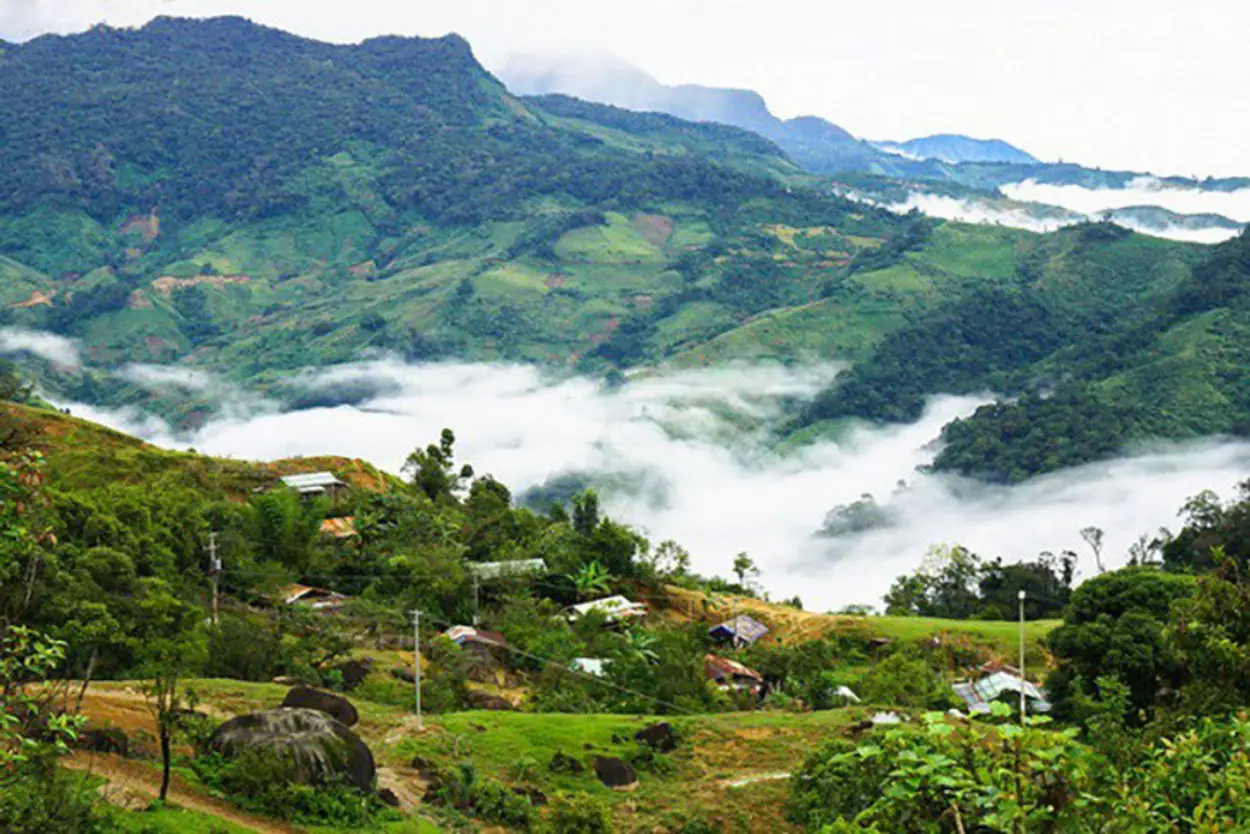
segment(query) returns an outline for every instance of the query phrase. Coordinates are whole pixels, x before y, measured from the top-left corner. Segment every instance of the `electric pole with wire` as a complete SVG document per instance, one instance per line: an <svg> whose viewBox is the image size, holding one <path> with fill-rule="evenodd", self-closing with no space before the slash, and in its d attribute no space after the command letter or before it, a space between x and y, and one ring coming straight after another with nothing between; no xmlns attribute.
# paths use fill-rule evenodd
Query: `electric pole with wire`
<svg viewBox="0 0 1250 834"><path fill-rule="evenodd" d="M414 624L414 688L415 708L417 716L417 729L422 730L421 694L420 690L421 678L420 649L419 651L420 619L421 613L418 609L411 611Z"/></svg>
<svg viewBox="0 0 1250 834"><path fill-rule="evenodd" d="M1025 608L1026 590L1020 590L1018 594L1019 604L1019 620L1020 686L1020 715L1021 725L1025 726L1026 712L1026 673L1025 664L1026 660L1025 647Z"/></svg>
<svg viewBox="0 0 1250 834"><path fill-rule="evenodd" d="M208 548L209 560L209 571L211 582L211 623L215 628L218 623L219 597L219 575L222 569L222 564L217 555L216 531L210 531Z"/></svg>

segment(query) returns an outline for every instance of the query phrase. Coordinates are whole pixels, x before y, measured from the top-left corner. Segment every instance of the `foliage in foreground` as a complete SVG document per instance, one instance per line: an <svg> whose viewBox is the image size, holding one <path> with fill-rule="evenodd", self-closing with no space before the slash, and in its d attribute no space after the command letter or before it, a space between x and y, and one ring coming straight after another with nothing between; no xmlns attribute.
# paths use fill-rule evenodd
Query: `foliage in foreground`
<svg viewBox="0 0 1250 834"><path fill-rule="evenodd" d="M1250 782L1250 722L1243 716L1224 721L1206 720L1146 747L1130 762L1113 762L1099 746L1079 743L1077 729L1054 731L1037 726L991 725L953 721L938 713L929 713L922 728L903 727L871 735L859 743L838 738L810 757L794 778L789 818L809 830L829 833L858 831L897 834L968 831L1021 832L1146 832L1243 830L1250 822L1250 800L1244 789ZM1009 715L1009 708L997 704L996 714Z"/></svg>

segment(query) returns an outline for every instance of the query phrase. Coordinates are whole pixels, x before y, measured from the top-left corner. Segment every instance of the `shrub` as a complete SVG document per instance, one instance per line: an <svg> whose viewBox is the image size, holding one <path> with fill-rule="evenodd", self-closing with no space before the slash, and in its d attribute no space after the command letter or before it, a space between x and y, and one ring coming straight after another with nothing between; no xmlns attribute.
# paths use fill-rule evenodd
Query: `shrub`
<svg viewBox="0 0 1250 834"><path fill-rule="evenodd" d="M229 760L216 753L198 757L191 765L204 784L229 794L240 806L255 812L293 821L303 825L322 825L355 828L392 813L375 796L362 793L340 776L312 785L297 782L295 762L284 756L267 750L248 750Z"/></svg>
<svg viewBox="0 0 1250 834"><path fill-rule="evenodd" d="M611 834L613 827L607 806L599 800L584 794L561 794L553 801L547 823L550 834Z"/></svg>

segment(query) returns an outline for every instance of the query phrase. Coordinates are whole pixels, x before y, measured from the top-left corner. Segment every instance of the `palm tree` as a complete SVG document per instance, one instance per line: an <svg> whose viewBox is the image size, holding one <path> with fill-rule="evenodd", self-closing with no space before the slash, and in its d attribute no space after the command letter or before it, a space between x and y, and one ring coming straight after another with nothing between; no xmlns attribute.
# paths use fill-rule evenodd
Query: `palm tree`
<svg viewBox="0 0 1250 834"><path fill-rule="evenodd" d="M576 573L565 575L576 587L579 600L584 600L595 594L607 594L610 590L610 575L606 568L598 561L593 561L580 568Z"/></svg>

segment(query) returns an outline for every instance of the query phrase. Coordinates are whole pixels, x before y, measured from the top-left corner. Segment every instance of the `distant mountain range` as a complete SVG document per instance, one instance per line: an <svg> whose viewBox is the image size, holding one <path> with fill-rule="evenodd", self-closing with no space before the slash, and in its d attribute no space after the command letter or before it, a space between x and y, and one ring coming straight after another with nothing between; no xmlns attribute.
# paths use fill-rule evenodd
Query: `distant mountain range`
<svg viewBox="0 0 1250 834"><path fill-rule="evenodd" d="M881 191L894 191L897 198L884 204L901 204L917 192L916 204L933 194L977 204L977 211L963 213L965 217L996 210L984 203L1003 199L998 190L1019 184L1075 186L1085 189L1129 189L1147 182L1158 188L1192 189L1202 192L1227 192L1250 188L1250 178L1196 179L1178 177L1153 178L1140 172L1094 169L1071 163L1048 163L1001 139L980 139L958 134L940 134L901 141L864 141L843 127L813 115L783 121L772 114L763 98L755 91L687 85L669 86L617 57L560 57L513 56L495 73L515 93L534 95L558 93L638 111L656 111L697 122L717 122L749 130L773 141L795 163L813 174L835 176L847 189L880 204ZM1153 203L1148 187L1142 194L1143 205L1125 213L1122 200L1112 200L1119 214L1134 228L1155 233L1178 234L1185 239L1215 241L1236 233L1241 218L1230 218L1201 207L1191 215L1154 211L1166 205ZM1103 218L1103 211L1074 210L1068 205L1017 203L1009 208L1026 228L1053 227L1053 221L1074 222L1091 216Z"/></svg>
<svg viewBox="0 0 1250 834"><path fill-rule="evenodd" d="M927 159L916 159L882 149L855 137L846 129L813 115L783 121L771 113L761 95L754 91L689 85L667 86L635 66L615 57L552 57L515 55L494 72L512 92L523 96L559 93L637 111L658 111L691 121L713 121L753 131L776 142L794 162L814 173L834 173L853 170L898 177L944 177L941 167Z"/></svg>
<svg viewBox="0 0 1250 834"><path fill-rule="evenodd" d="M877 148L912 159L923 160L933 159L955 164L966 162L977 162L1031 164L1040 162L1030 154L1000 139L983 140L955 134L940 134L900 142L884 141L873 143Z"/></svg>

